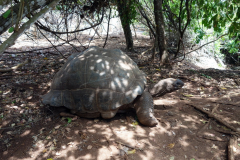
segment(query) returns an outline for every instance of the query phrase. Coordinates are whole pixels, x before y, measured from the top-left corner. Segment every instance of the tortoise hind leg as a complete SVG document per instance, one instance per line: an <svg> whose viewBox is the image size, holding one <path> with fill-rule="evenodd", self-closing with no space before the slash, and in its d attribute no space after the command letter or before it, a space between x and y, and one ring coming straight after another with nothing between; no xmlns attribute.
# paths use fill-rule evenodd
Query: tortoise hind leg
<svg viewBox="0 0 240 160"><path fill-rule="evenodd" d="M156 126L158 123L157 119L154 116L154 112L153 99L150 93L148 92L143 92L143 93L136 101L134 105L135 107L137 116L141 124L148 126Z"/></svg>

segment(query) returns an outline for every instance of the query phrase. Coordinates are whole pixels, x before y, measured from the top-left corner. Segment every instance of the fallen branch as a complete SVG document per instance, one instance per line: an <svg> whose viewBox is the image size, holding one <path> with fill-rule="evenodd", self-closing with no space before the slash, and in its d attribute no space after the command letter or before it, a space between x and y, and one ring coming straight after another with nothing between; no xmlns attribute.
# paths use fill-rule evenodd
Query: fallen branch
<svg viewBox="0 0 240 160"><path fill-rule="evenodd" d="M226 105L230 105L234 106L239 107L240 103L240 102L232 103L226 103L222 102L210 101L213 103L223 104Z"/></svg>
<svg viewBox="0 0 240 160"><path fill-rule="evenodd" d="M19 64L11 68L7 69L0 69L0 72L10 72L16 70L25 65L31 62L31 59L28 59L22 63Z"/></svg>
<svg viewBox="0 0 240 160"><path fill-rule="evenodd" d="M200 107L196 106L192 104L187 104L199 110L208 115L208 117L213 118L227 127L236 132L239 134L240 134L239 131L227 123L217 116L212 113L206 111Z"/></svg>
<svg viewBox="0 0 240 160"><path fill-rule="evenodd" d="M235 159L234 156L235 158L234 153L234 148L236 147L234 147L237 143L236 144L237 138L234 136L230 138L228 146L228 160L235 160Z"/></svg>
<svg viewBox="0 0 240 160"><path fill-rule="evenodd" d="M134 147L130 145L128 145L118 141L114 141L117 143L127 147L130 148L138 150L141 150L142 152L143 149L136 147Z"/></svg>
<svg viewBox="0 0 240 160"><path fill-rule="evenodd" d="M154 48L154 46L152 46L152 47L145 51L140 54L141 56L141 57L146 53Z"/></svg>

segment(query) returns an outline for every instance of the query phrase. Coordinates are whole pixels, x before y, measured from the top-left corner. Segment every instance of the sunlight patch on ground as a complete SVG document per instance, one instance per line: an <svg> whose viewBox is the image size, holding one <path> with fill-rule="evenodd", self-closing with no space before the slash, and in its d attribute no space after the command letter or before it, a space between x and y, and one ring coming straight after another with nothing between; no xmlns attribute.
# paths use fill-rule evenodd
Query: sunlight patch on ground
<svg viewBox="0 0 240 160"><path fill-rule="evenodd" d="M162 105L171 104L175 104L179 102L179 100L169 100L165 99L162 99L158 100L154 100L154 105Z"/></svg>

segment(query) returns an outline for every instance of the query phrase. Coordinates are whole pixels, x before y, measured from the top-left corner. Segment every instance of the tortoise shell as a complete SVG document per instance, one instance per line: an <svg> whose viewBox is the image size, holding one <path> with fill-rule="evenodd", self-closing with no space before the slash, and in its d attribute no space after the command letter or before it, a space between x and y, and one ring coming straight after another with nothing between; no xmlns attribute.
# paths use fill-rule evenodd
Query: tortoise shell
<svg viewBox="0 0 240 160"><path fill-rule="evenodd" d="M136 97L144 92L144 87L146 83L146 79L145 75L131 58L119 49L110 50L97 47L91 47L84 52L72 54L64 65L54 77L49 92L43 96L43 103L53 106L64 106L72 110L76 110L81 113L88 113L105 112L117 110L123 105L131 103Z"/></svg>

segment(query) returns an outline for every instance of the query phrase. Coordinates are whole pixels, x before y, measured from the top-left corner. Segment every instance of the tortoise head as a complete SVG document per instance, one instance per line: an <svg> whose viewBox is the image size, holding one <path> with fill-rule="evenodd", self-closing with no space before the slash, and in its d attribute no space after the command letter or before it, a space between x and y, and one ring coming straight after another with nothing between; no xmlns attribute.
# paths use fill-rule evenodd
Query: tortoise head
<svg viewBox="0 0 240 160"><path fill-rule="evenodd" d="M184 85L184 84L181 80L172 78L166 78L168 79L164 79L155 84L151 85L148 89L149 91L152 96L162 96L166 94L167 93L169 93L177 90L182 88Z"/></svg>

